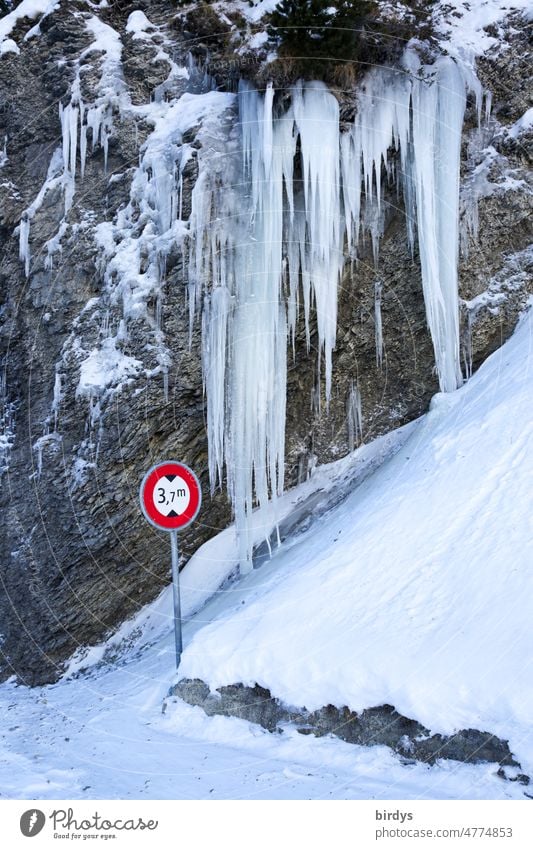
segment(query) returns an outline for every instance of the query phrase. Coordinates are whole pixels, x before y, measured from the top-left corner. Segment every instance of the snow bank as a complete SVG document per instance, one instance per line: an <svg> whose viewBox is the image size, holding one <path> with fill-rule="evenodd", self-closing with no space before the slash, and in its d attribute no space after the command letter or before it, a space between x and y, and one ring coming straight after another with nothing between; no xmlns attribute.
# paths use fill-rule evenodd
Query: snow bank
<svg viewBox="0 0 533 849"><path fill-rule="evenodd" d="M531 437L531 340L533 324L530 312L508 344L493 355L464 387L451 394L435 396L429 414L400 451L348 499L291 545L285 545L269 564L247 577L222 609L202 611L203 628L199 628L184 653L179 677L201 677L215 687L235 682L258 683L288 703L313 709L331 702L357 710L388 702L436 732L450 733L459 728L477 727L508 739L517 756L533 758L530 719L533 706L533 681L527 671L532 597L530 486L533 463L526 450Z"/></svg>

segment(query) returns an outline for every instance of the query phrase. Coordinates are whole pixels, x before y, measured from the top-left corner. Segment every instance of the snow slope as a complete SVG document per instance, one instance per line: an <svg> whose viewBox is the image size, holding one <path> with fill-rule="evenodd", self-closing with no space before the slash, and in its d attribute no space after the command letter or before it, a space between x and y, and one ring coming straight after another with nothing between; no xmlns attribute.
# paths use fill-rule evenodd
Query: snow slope
<svg viewBox="0 0 533 849"><path fill-rule="evenodd" d="M531 719L533 692L529 663L532 577L531 526L527 497L532 465L525 448L531 433L531 351L533 311L522 321L514 337L457 393L435 397L430 413L386 446L369 446L329 468L318 470L317 481L286 497L297 514L310 496L320 493L327 511L306 529L291 533L270 561L239 582L228 583L185 624L182 675L200 675L211 682L258 681L286 700L310 707L332 702L363 708L386 701L438 731L474 725L506 737L526 772L533 768ZM407 765L384 747L360 748L335 739L303 736L288 728L276 736L236 718L212 717L177 700L162 713L162 702L175 676L170 591L84 660L87 665L107 654L103 662L68 676L55 685L33 690L8 682L0 687L0 713L5 718L0 737L0 793L7 798L522 798L525 787L498 779L495 764L469 765L447 762ZM184 570L185 605L190 614L208 594L233 568L238 555L234 531L228 530L204 547ZM356 489L340 504L327 501L351 480ZM382 464L370 475L357 470L357 458ZM280 506L287 520L291 513L288 501Z"/></svg>
<svg viewBox="0 0 533 849"><path fill-rule="evenodd" d="M509 342L489 358L468 384L454 393L434 396L430 411L399 452L342 503L240 584L234 598L194 635L183 656L181 676L202 678L213 687L236 682L259 683L287 703L312 709L332 703L357 710L387 702L436 732L451 733L456 729L474 727L509 739L514 752L533 767L531 644L531 606L533 595L532 523L529 497L532 477L531 440L531 312ZM212 616L208 605L202 615L206 621Z"/></svg>

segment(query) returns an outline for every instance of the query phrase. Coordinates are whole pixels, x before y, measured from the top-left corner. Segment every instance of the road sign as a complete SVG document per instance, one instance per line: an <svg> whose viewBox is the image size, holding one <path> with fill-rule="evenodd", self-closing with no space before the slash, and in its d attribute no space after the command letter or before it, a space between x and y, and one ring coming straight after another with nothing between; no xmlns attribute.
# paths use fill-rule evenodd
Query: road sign
<svg viewBox="0 0 533 849"><path fill-rule="evenodd" d="M182 530L192 523L198 514L201 504L201 488L197 477L187 465L174 461L165 461L152 467L145 476L141 484L140 493L141 507L146 518L151 524L160 529L169 531Z"/></svg>
<svg viewBox="0 0 533 849"><path fill-rule="evenodd" d="M147 520L156 528L170 532L173 588L176 659L176 664L179 668L182 650L182 634L180 600L177 532L189 526L198 515L201 505L201 487L197 477L188 466L176 461L164 461L152 467L143 478L140 488L140 500L142 512Z"/></svg>

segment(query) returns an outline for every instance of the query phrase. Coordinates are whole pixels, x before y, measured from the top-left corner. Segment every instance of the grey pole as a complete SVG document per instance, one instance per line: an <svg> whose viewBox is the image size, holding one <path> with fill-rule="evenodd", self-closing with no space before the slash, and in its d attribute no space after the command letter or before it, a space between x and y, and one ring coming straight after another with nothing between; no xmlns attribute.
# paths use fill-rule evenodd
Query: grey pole
<svg viewBox="0 0 533 849"><path fill-rule="evenodd" d="M181 616L178 555L178 539L177 530L170 531L172 567L173 591L174 615L175 641L176 659L176 668L179 668L182 651L182 627Z"/></svg>

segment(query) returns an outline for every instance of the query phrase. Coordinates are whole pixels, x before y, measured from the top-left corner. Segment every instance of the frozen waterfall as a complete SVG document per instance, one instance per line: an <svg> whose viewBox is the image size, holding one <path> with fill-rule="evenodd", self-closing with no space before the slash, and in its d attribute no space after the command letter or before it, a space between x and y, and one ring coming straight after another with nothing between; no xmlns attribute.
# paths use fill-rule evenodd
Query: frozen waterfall
<svg viewBox="0 0 533 849"><path fill-rule="evenodd" d="M299 83L293 87L288 107L280 107L270 84L263 94L241 82L239 96L240 158L227 165L225 181L199 180L193 193L190 256L190 293L192 306L203 302L203 363L208 412L209 461L212 489L222 482L224 464L241 544L241 572L251 569L250 515L254 505L274 501L283 488L287 344L294 339L298 316L302 311L309 349L311 310L317 318L319 368L323 367L326 403L330 396L337 320L337 293L346 259L356 257L362 231L369 231L377 260L383 213L383 177L394 179L404 194L407 238L412 247L418 240L423 294L441 391L451 391L460 384L457 272L458 244L458 205L461 129L470 79L452 59L443 57L430 66L423 66L408 52L400 69L376 69L368 75L359 94L355 119L349 129L341 133L338 101L323 83Z"/></svg>

